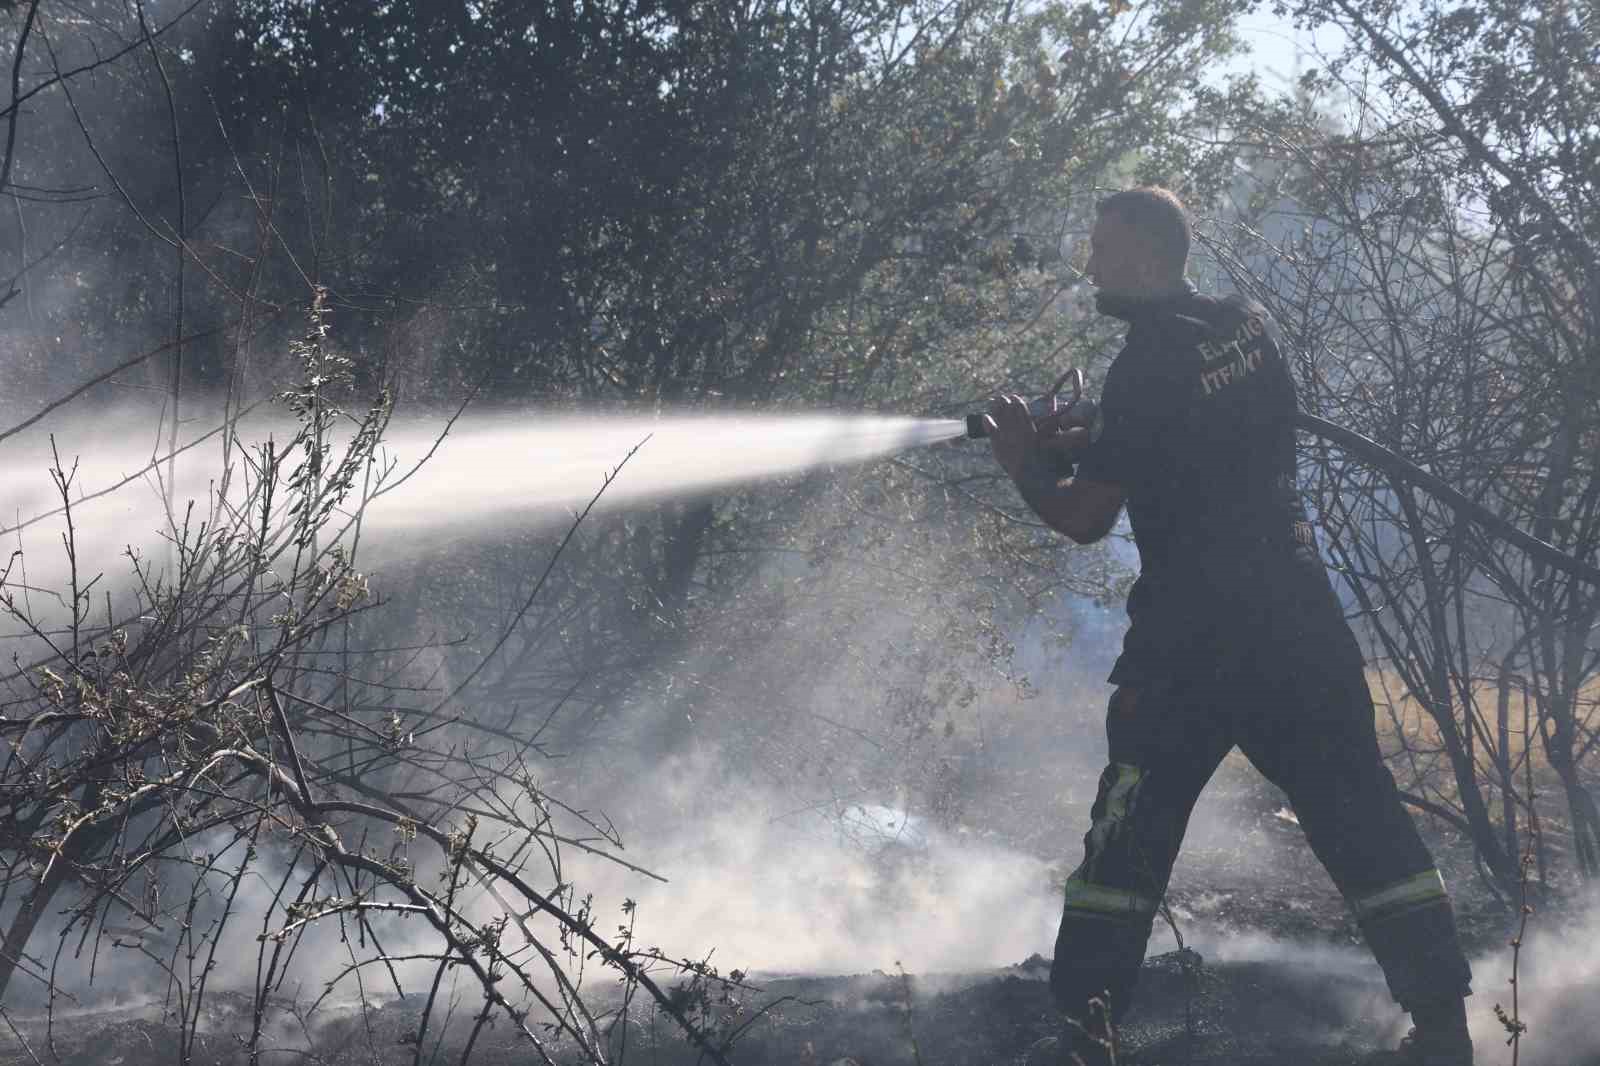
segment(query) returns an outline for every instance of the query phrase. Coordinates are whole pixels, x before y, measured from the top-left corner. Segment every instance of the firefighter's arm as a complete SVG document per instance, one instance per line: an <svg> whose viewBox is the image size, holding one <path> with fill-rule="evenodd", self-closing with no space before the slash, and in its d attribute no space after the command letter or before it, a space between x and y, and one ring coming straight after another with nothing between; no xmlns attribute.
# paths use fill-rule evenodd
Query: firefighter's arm
<svg viewBox="0 0 1600 1066"><path fill-rule="evenodd" d="M994 455L1013 480L1026 503L1048 525L1082 545L1102 539L1115 524L1124 500L1120 486L1061 475L1057 456L1073 457L1089 444L1089 432L1079 427L1042 438L1021 397L1009 396L995 401L986 417Z"/></svg>

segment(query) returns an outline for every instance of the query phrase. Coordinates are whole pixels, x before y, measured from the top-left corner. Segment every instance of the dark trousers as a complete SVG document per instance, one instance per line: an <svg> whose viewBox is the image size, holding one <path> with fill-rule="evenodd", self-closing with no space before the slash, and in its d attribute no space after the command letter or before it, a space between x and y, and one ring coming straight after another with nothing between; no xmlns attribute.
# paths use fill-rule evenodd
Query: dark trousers
<svg viewBox="0 0 1600 1066"><path fill-rule="evenodd" d="M1235 745L1287 796L1314 851L1353 910L1396 999L1407 1009L1468 994L1471 975L1457 938L1453 913L1436 869L1379 754L1372 703L1359 659L1346 630L1331 650L1325 643L1312 664L1272 649L1270 640L1254 644L1259 652L1186 681L1161 680L1121 685L1113 695L1106 720L1111 759L1100 780L1083 862L1069 880L1050 982L1058 1002L1070 1018L1096 1018L1086 1003L1108 994L1112 1017L1120 1018L1129 1006L1150 933L1195 802L1217 766Z"/></svg>

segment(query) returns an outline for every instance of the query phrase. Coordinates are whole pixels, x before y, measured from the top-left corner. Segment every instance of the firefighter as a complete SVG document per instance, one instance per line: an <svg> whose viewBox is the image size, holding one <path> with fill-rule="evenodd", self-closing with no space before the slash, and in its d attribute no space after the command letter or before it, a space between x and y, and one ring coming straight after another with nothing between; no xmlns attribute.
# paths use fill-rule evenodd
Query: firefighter
<svg viewBox="0 0 1600 1066"><path fill-rule="evenodd" d="M1171 191L1143 186L1117 193L1100 202L1085 273L1095 285L1097 310L1129 323L1126 341L1104 380L1100 434L1031 418L1021 397L1000 398L986 415L994 453L1030 507L1051 527L1083 545L1107 535L1125 504L1142 571L1127 600L1130 625L1114 670L1106 724L1110 758L1099 782L1082 863L1068 879L1050 985L1087 1062L1105 1051L1078 1031L1120 1019L1126 1011L1190 813L1208 778L1235 745L1288 797L1311 846L1344 896L1413 1029L1399 1050L1374 1060L1423 1066L1469 1066L1473 1054L1464 1011L1470 976L1444 886L1381 758L1362 656L1327 576L1295 485L1294 388L1266 311L1254 301L1201 295L1184 278L1191 235L1186 209Z"/></svg>

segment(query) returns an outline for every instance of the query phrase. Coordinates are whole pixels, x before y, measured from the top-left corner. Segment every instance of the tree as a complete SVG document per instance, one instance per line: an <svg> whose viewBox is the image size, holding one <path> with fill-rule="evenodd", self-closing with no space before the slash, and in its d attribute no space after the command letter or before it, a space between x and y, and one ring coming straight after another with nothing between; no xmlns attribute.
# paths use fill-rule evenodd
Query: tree
<svg viewBox="0 0 1600 1066"><path fill-rule="evenodd" d="M1258 207L1288 197L1295 229L1276 249L1253 243L1255 265L1271 261L1261 291L1273 297L1303 358L1306 392L1317 408L1411 457L1511 522L1576 558L1592 560L1600 543L1595 510L1595 248L1582 235L1594 210L1586 77L1569 60L1593 44L1593 29L1559 6L1534 18L1504 5L1424 6L1400 11L1341 1L1320 14L1349 33L1350 49L1304 82L1308 97L1337 88L1353 103L1351 126L1333 132L1305 112L1271 115L1261 149L1276 161ZM1596 873L1595 806L1582 764L1595 750L1595 626L1600 590L1504 544L1409 484L1384 482L1319 446L1320 502L1336 556L1405 690L1432 717L1453 786L1429 805L1450 805L1503 885L1518 879L1517 804L1532 805L1534 740L1567 800L1577 871ZM1517 691L1533 704L1522 751L1514 743ZM1501 793L1498 827L1484 789ZM1520 800L1516 770L1528 770ZM1419 770L1427 753L1407 753Z"/></svg>

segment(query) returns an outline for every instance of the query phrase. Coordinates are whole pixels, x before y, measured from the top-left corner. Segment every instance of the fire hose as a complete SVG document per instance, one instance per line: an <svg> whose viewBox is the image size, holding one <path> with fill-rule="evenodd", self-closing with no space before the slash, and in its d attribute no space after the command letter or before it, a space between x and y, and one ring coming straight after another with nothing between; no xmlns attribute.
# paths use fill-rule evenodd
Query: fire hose
<svg viewBox="0 0 1600 1066"><path fill-rule="evenodd" d="M1600 567L1564 552L1548 542L1538 539L1407 459L1366 436L1315 415L1297 411L1296 427L1329 441L1384 472L1389 478L1416 484L1456 512L1550 566L1600 590ZM1085 427L1096 437L1101 416L1097 404L1083 396L1083 376L1080 369L1070 368L1047 394L1029 403L1029 414L1036 419L1052 415L1060 428ZM983 414L966 415L966 428L969 439L989 436ZM1073 397L1061 405L1056 398L1068 381L1073 385Z"/></svg>
<svg viewBox="0 0 1600 1066"><path fill-rule="evenodd" d="M1600 589L1600 568L1533 536L1400 455L1363 435L1320 417L1301 412L1295 418L1299 428L1330 441L1395 478L1416 484L1461 514L1543 562Z"/></svg>

